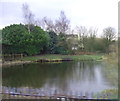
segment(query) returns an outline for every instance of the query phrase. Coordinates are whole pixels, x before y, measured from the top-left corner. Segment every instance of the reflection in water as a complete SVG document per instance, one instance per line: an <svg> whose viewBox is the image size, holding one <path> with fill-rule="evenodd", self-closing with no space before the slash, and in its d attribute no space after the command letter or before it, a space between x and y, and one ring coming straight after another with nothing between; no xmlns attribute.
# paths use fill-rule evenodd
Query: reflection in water
<svg viewBox="0 0 120 101"><path fill-rule="evenodd" d="M2 69L3 73L3 86L20 87L28 87L37 88L41 88L49 90L52 89L56 89L60 91L73 91L92 92L98 92L105 89L113 87L109 84L111 83L105 83L109 81L103 76L102 68L104 68L101 64L103 63L99 62L65 62L63 63L49 63L41 64L43 63L32 64L28 64L20 66L16 66L4 68Z"/></svg>

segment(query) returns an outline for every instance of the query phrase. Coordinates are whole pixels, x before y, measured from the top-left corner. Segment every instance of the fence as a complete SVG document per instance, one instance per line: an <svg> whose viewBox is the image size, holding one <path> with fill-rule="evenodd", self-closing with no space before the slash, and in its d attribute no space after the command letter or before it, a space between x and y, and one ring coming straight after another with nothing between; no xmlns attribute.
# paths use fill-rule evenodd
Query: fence
<svg viewBox="0 0 120 101"><path fill-rule="evenodd" d="M20 60L23 58L23 54L3 54L2 57L2 61L7 61Z"/></svg>
<svg viewBox="0 0 120 101"><path fill-rule="evenodd" d="M60 92L56 90L54 90L46 91L42 89L38 89L22 88L18 88L12 87L14 88L8 87L2 87L2 93L3 99L57 99L59 100L64 99L64 101L72 101L73 98L73 100L77 99L75 100L80 99L84 99L85 101L85 99L89 100L91 99L104 100L102 99L112 101L113 99L117 101L117 94L109 94L111 93L107 94L93 93L84 93L84 94L81 92Z"/></svg>

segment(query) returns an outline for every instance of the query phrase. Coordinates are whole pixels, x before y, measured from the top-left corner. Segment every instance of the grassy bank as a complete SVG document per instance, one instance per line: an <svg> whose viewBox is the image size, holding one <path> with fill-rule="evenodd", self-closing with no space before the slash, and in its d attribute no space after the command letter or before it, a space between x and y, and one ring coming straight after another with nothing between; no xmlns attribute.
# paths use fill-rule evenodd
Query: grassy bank
<svg viewBox="0 0 120 101"><path fill-rule="evenodd" d="M30 63L35 62L55 62L53 63L57 62L58 64L58 62L67 61L94 61L92 60L97 61L101 61L103 57L104 56L100 54L88 55L62 55L50 54L47 54L43 55L29 56L23 57L22 59L18 60L8 61L4 61L0 63L1 65L2 63L2 67L6 66L17 65Z"/></svg>
<svg viewBox="0 0 120 101"><path fill-rule="evenodd" d="M118 99L118 89L116 88L112 88L114 89L108 89L104 90L99 93L99 97L101 100L103 97L104 94L104 98L108 98L109 97L111 99ZM95 97L96 99L98 95L96 94L95 93Z"/></svg>
<svg viewBox="0 0 120 101"><path fill-rule="evenodd" d="M101 60L103 55L97 55L99 54L95 55L97 54L93 55L58 55L52 54L49 54L45 55L40 55L34 56L22 57L24 58L21 60L25 61L38 61L44 59L42 60L46 60L51 61L56 60L60 61L65 59L68 60L66 59L70 60L70 59L74 61L81 60Z"/></svg>
<svg viewBox="0 0 120 101"><path fill-rule="evenodd" d="M105 55L103 56L107 58L104 60L104 64L102 64L106 67L104 68L103 68L105 73L104 74L106 75L104 75L112 84L113 85L116 87L118 87L118 58L117 54L113 53L108 54L110 55ZM109 67L108 65L109 63Z"/></svg>

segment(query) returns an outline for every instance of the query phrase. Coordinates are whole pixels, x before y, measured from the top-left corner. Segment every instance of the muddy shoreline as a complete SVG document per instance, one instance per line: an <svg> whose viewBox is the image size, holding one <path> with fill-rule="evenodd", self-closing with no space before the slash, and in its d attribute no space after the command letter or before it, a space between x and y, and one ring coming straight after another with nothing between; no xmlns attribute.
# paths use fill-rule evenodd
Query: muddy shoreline
<svg viewBox="0 0 120 101"><path fill-rule="evenodd" d="M7 66L20 65L25 64L32 63L32 61L23 61L17 60L19 61L5 61L1 63L0 63L2 66L3 67Z"/></svg>
<svg viewBox="0 0 120 101"><path fill-rule="evenodd" d="M35 62L39 63L48 62L58 62L69 61L73 61L73 59L69 59L65 58L66 59L39 59L35 61L24 61L20 60L12 61L1 61L0 63L2 66L2 67L6 66L19 65L31 63L35 63Z"/></svg>
<svg viewBox="0 0 120 101"><path fill-rule="evenodd" d="M20 60L8 61L0 61L0 63L2 66L3 67L8 66L19 65L33 63L43 63L47 62L46 63L51 62L55 63L53 62L60 62L71 61L75 61L74 59L68 58L63 58L61 59L40 59L33 61L24 61ZM94 61L94 59L78 59L77 61ZM101 57L100 59L102 59Z"/></svg>

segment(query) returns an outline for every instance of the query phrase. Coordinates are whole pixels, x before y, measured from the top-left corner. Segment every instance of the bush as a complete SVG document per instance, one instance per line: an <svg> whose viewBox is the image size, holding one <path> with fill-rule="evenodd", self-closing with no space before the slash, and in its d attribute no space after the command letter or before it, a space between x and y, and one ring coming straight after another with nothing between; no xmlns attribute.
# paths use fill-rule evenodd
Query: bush
<svg viewBox="0 0 120 101"><path fill-rule="evenodd" d="M59 47L57 52L59 53L57 54L68 55L70 52L63 47Z"/></svg>
<svg viewBox="0 0 120 101"><path fill-rule="evenodd" d="M9 26L8 26L3 29L2 32L3 48L3 53L5 54L9 54L26 53L29 55L41 54L39 53L44 50L45 50L44 47L48 47L49 43L49 38L48 33L39 27L37 26L31 25L33 26L30 33L28 31L27 26L20 24L14 24Z"/></svg>

